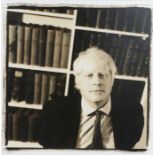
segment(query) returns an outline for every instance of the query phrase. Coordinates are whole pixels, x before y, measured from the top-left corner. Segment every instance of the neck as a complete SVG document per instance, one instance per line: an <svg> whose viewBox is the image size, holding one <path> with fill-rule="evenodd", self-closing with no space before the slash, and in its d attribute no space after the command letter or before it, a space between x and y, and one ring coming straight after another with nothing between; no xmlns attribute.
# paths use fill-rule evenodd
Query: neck
<svg viewBox="0 0 155 155"><path fill-rule="evenodd" d="M91 102L83 98L85 101L86 102L92 107L95 109L100 109L102 107L109 101L110 97L108 96L104 101L98 102Z"/></svg>

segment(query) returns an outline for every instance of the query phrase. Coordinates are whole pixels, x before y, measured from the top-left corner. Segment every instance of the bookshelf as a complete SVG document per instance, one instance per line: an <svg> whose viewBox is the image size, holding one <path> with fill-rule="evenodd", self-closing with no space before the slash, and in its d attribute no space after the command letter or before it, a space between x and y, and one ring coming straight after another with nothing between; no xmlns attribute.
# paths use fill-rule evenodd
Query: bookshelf
<svg viewBox="0 0 155 155"><path fill-rule="evenodd" d="M97 39L100 35L105 38L105 45L100 47L106 50L112 52L114 58L118 61L118 57L123 57L124 60L126 58L121 55L116 55L115 49L119 48L123 50L128 51L128 49L124 49L123 44L129 42L135 42L132 40L136 39L137 44L132 45L136 48L131 51L137 50L140 54L142 48L144 47L139 46L148 41L148 46L150 35L144 26L142 29L146 31L138 32L127 30L119 30L115 28L98 26L94 25L84 24L79 24L81 10L77 8L70 8L74 11L70 14L63 12L47 12L40 9L27 9L30 7L22 8L19 6L14 8L7 8L8 25L13 23L16 27L17 31L19 26L18 23L22 23L21 26L29 26L33 29L34 27L42 30L46 29L46 38L49 32L54 31L55 35L57 32L60 41L60 32L63 39L63 34L69 32L69 36L70 38L68 44L64 41L68 46L66 50L68 52L67 54L65 67L49 65L46 65L46 61L44 64L35 63L37 64L25 63L19 63L15 61L14 62L10 61L8 52L8 62L7 66L8 70L13 72L8 80L8 87L13 87L9 82L9 80L14 80L16 69L20 75L26 72L34 73L33 81L29 82L34 85L35 79L38 86L41 81L39 81L40 77L43 80L44 77L44 83L41 87L45 86L45 83L49 85L55 85L60 87L60 94L67 96L69 95L71 82L71 77L73 76L72 65L73 60L77 57L78 52L86 48L87 47L81 47L84 43L81 41L87 41L86 46L88 47L91 45L87 45L94 41L85 39L83 36L78 44L78 37L83 35L88 34L89 37L97 35ZM145 124L142 137L145 141L145 143L141 140L134 148L146 148L147 134L147 109L148 87L148 72L147 72L149 65L148 58L149 60L149 55L145 55L139 54L138 56L143 58L137 59L137 55L133 56L129 60L136 59L137 61L141 61L136 67L135 72L138 72L138 66L144 70L140 73L134 73L134 75L130 74L118 73L115 78L116 79L134 81L140 81L146 83L142 94L141 103L144 109ZM41 111L43 104L36 104L34 103L28 104L23 97L21 101L11 99L8 102L8 108L15 108L20 109L20 108L37 110ZM8 142L7 148L42 148L37 142L28 142L15 141L11 139ZM124 38L120 41L121 43L121 47L116 47L113 37L119 40L118 38ZM59 82L55 84L52 80L54 76L59 77ZM110 45L106 46L106 39L111 36L112 40L110 41ZM143 53L149 52L149 47L143 50ZM55 43L56 38L53 44L54 48L59 43ZM62 78L60 75L64 75L63 82L60 82ZM17 76L20 81L23 77L21 76ZM99 18L97 14L93 19ZM98 46L98 41L93 45ZM8 51L13 50L9 46ZM51 83L46 79L51 79L52 82ZM105 10L108 11L107 7L102 9ZM47 43L43 48L47 48ZM113 46L113 49L109 48L109 46ZM124 61L122 66L126 64ZM61 44L61 49L64 48ZM145 20L150 17L147 16ZM60 52L57 48L56 51ZM46 50L43 51L47 54ZM43 59L46 59L45 55ZM127 64L129 67L131 64ZM85 10L89 10L88 8ZM126 40L123 42L122 40Z"/></svg>

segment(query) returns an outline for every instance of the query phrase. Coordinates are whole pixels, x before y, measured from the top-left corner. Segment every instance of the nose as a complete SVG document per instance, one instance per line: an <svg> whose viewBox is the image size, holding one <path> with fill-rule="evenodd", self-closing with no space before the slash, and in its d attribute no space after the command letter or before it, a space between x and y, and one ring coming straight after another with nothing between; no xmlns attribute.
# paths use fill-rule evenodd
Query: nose
<svg viewBox="0 0 155 155"><path fill-rule="evenodd" d="M101 79L98 75L94 76L93 77L93 85L101 85L102 84Z"/></svg>

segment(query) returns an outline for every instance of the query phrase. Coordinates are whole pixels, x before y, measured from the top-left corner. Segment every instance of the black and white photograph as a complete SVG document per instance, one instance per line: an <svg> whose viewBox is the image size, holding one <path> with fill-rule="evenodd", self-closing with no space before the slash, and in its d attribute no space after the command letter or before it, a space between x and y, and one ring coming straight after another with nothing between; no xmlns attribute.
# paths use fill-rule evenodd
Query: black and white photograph
<svg viewBox="0 0 155 155"><path fill-rule="evenodd" d="M79 5L61 5L30 3L8 3L4 8L5 16L4 15L5 22L3 29L6 37L1 37L5 43L4 49L5 55L4 59L5 65L5 91L3 91L4 100L3 107L4 115L3 142L3 146L6 152L24 150L26 151L31 150L50 151L54 150L84 151L84 153L92 151L108 152L109 151L118 151L145 153L150 147L150 113L151 109L150 94L151 73L152 29L152 9L145 5Z"/></svg>

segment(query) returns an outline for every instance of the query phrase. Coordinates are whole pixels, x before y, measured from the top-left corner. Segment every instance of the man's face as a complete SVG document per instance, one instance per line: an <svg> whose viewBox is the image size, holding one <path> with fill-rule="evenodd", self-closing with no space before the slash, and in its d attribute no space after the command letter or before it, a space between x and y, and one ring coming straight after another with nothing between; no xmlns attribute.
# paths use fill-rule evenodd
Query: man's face
<svg viewBox="0 0 155 155"><path fill-rule="evenodd" d="M104 104L109 98L111 91L113 83L113 81L109 68L105 65L104 61L103 63L99 63L95 61L87 60L85 66L83 66L82 71L79 75L76 76L76 85L78 89L79 89L82 96L86 101L96 107L98 107Z"/></svg>

